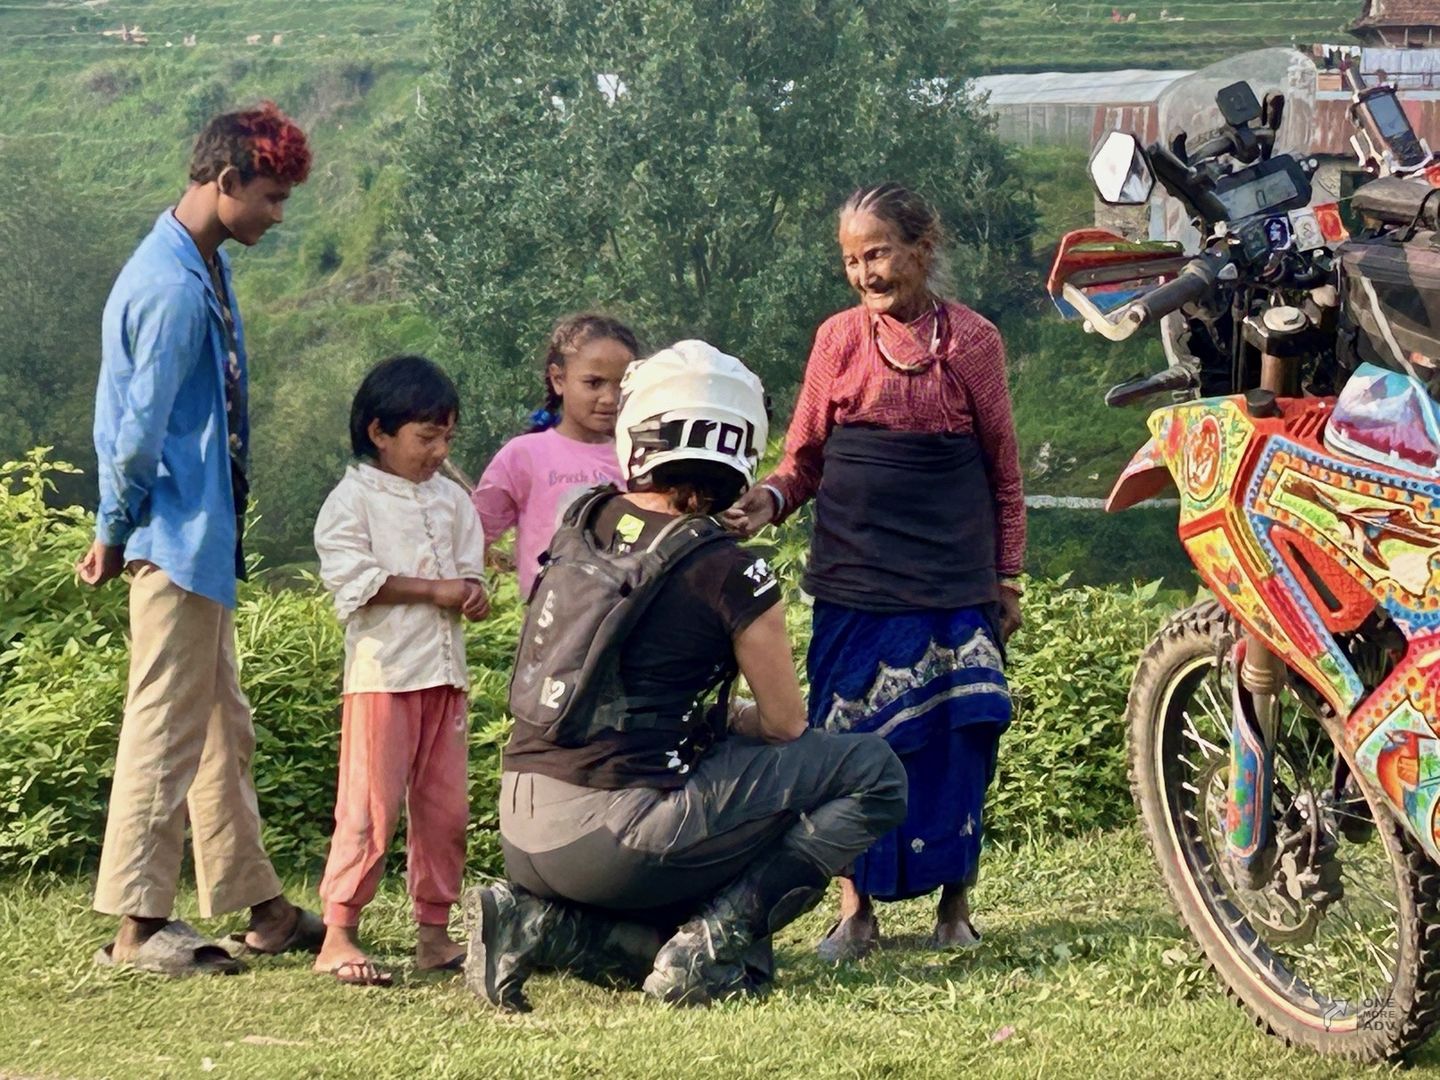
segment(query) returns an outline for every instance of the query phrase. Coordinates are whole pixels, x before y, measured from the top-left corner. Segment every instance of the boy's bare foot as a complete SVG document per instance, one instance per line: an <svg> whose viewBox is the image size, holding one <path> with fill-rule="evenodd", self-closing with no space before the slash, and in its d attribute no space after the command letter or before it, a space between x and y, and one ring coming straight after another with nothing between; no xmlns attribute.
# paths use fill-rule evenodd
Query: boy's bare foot
<svg viewBox="0 0 1440 1080"><path fill-rule="evenodd" d="M315 972L332 976L342 983L360 985L389 986L394 979L390 973L378 968L359 945L357 928L327 926L325 939L317 956L313 968Z"/></svg>
<svg viewBox="0 0 1440 1080"><path fill-rule="evenodd" d="M418 928L416 959L417 969L421 971L457 970L462 966L467 951L465 946L450 939L447 926L421 924Z"/></svg>
<svg viewBox="0 0 1440 1080"><path fill-rule="evenodd" d="M128 916L122 916L119 921L112 950L112 956L117 963L130 963L140 948L146 941L167 924L167 918L143 918Z"/></svg>
<svg viewBox="0 0 1440 1080"><path fill-rule="evenodd" d="M301 909L287 900L282 895L251 907L251 920L245 936L245 944L254 951L264 953L275 953L281 951L289 942L296 930L301 916Z"/></svg>

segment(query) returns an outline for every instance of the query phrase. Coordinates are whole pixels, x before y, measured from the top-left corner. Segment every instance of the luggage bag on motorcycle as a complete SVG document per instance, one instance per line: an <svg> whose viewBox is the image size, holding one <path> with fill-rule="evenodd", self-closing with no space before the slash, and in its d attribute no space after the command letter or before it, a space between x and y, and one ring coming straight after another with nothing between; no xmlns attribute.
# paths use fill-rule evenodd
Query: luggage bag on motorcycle
<svg viewBox="0 0 1440 1080"><path fill-rule="evenodd" d="M1365 362L1420 377L1433 397L1440 398L1440 275L1440 233L1420 230L1403 241L1393 237L1349 241L1337 249L1341 295L1341 326L1336 355L1349 372Z"/></svg>

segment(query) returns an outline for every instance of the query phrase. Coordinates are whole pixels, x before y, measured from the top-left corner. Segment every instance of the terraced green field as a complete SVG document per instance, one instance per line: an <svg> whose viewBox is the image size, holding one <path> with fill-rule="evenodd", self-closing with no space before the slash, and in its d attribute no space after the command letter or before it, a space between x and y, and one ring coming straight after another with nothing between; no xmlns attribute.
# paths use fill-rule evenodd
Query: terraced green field
<svg viewBox="0 0 1440 1080"><path fill-rule="evenodd" d="M956 1L956 16L977 25L981 43L977 58L985 70L1019 70L1197 66L1232 52L1267 44L1348 40L1347 27L1360 12L1358 0L1036 0ZM179 46L192 33L200 44L243 46L248 36L260 35L260 47L301 63L308 54L414 55L431 5L410 0L382 4L360 0L213 0L57 0L47 3L22 2L0 4L0 52L67 64L128 49L116 39L99 37L102 30L138 25L149 38L149 49ZM1111 12L1116 8L1135 21L1111 22ZM283 37L279 45L270 44L277 33Z"/></svg>
<svg viewBox="0 0 1440 1080"><path fill-rule="evenodd" d="M1361 4L1351 0L1116 0L1112 3L1069 0L998 0L971 8L978 17L980 46L977 58L986 71L1077 70L1136 68L1195 68L1234 53L1261 46L1324 41L1334 43L1352 40L1346 28L1360 14ZM1135 14L1135 22L1112 23L1111 12L1117 7L1124 15ZM1161 20L1161 11L1168 11L1169 20Z"/></svg>

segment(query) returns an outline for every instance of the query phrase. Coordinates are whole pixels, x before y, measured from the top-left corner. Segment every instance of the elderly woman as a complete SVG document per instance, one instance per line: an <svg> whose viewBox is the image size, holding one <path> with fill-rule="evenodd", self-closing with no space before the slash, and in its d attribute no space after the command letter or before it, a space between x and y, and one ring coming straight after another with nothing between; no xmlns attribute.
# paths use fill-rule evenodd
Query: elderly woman
<svg viewBox="0 0 1440 1080"><path fill-rule="evenodd" d="M946 294L938 214L923 198L893 183L855 191L840 210L838 235L845 273L861 302L825 321L816 336L779 468L727 514L727 523L744 534L786 519L811 497L816 499L814 533L804 587L815 599L809 655L809 725L830 732L878 732L902 758L910 782L907 820L858 859L842 882L840 917L818 946L823 958L838 960L862 955L877 943L880 929L870 901L911 898L942 889L932 944L940 948L977 943L966 896L978 870L984 797L1011 709L1000 650L1019 622L1025 526L1021 476L1000 336L992 324Z"/></svg>

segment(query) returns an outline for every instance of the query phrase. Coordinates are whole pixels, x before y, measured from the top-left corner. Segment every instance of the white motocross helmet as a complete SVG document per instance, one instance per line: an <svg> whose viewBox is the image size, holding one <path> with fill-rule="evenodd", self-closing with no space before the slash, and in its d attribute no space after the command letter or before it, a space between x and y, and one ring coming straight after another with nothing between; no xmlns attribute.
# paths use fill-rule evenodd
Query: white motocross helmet
<svg viewBox="0 0 1440 1080"><path fill-rule="evenodd" d="M743 475L746 486L752 485L768 439L768 413L762 381L741 362L701 340L684 340L628 367L622 383L622 402L617 423L617 452L622 473L631 489L645 488L644 478L658 466L675 461L710 461L727 465Z"/></svg>

